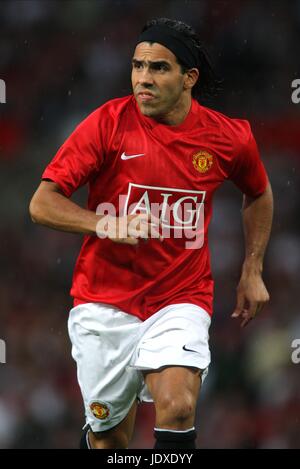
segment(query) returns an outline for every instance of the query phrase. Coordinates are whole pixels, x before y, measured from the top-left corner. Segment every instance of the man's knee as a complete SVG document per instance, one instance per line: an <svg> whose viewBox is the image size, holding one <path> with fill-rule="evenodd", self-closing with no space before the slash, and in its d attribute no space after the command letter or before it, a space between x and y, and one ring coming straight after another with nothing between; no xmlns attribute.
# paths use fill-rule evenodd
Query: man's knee
<svg viewBox="0 0 300 469"><path fill-rule="evenodd" d="M184 423L193 419L195 413L196 401L195 397L191 392L186 390L182 392L173 392L163 394L157 399L156 403L156 413L159 421L163 421L163 423L167 424L171 424L177 422L180 424L184 424Z"/></svg>
<svg viewBox="0 0 300 469"><path fill-rule="evenodd" d="M93 432L90 429L89 435L89 439L91 447L95 449L124 449L128 448L129 442L129 437L125 431L121 429L113 429L103 432Z"/></svg>

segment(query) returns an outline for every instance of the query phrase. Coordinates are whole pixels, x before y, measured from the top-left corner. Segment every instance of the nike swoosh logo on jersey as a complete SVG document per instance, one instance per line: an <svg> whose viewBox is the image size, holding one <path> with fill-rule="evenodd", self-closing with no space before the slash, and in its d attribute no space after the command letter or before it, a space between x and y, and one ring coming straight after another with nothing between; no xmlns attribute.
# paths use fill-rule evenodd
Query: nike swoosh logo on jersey
<svg viewBox="0 0 300 469"><path fill-rule="evenodd" d="M198 353L198 351L186 348L185 344L183 347L183 350L193 352Z"/></svg>
<svg viewBox="0 0 300 469"><path fill-rule="evenodd" d="M138 154L130 155L126 155L124 151L121 156L122 161L123 160L126 160L134 158L141 156L143 156L146 154Z"/></svg>

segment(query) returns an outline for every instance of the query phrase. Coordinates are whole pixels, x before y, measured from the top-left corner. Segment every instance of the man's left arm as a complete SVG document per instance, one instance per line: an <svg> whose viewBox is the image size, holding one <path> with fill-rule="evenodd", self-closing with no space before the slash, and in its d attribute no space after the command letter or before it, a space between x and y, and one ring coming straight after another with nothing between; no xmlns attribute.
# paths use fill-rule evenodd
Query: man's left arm
<svg viewBox="0 0 300 469"><path fill-rule="evenodd" d="M233 318L242 318L241 326L244 327L258 314L269 300L269 295L262 278L263 262L265 252L270 235L273 215L273 197L270 183L268 183L265 192L256 198L252 198L244 195L243 206L242 211L245 242L245 259L243 264L241 277L237 289L237 304L235 310L232 315Z"/></svg>

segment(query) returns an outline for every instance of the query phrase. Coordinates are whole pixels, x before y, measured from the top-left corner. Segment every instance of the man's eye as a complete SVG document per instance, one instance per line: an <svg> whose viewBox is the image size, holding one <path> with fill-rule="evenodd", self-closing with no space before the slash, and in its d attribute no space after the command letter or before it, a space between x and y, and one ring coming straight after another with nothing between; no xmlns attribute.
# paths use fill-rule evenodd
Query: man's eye
<svg viewBox="0 0 300 469"><path fill-rule="evenodd" d="M155 70L160 71L167 71L168 69L169 68L165 65L157 65L153 67Z"/></svg>
<svg viewBox="0 0 300 469"><path fill-rule="evenodd" d="M133 66L133 68L138 69L142 68L142 65L138 63L134 63Z"/></svg>

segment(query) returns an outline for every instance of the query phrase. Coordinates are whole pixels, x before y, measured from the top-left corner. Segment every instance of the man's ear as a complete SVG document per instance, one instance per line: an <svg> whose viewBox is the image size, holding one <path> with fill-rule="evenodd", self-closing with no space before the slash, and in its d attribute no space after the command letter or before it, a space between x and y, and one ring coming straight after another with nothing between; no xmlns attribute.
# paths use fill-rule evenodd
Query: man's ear
<svg viewBox="0 0 300 469"><path fill-rule="evenodd" d="M192 89L194 85L195 85L199 78L199 71L197 68L194 68L187 70L185 73L184 85L185 89Z"/></svg>

